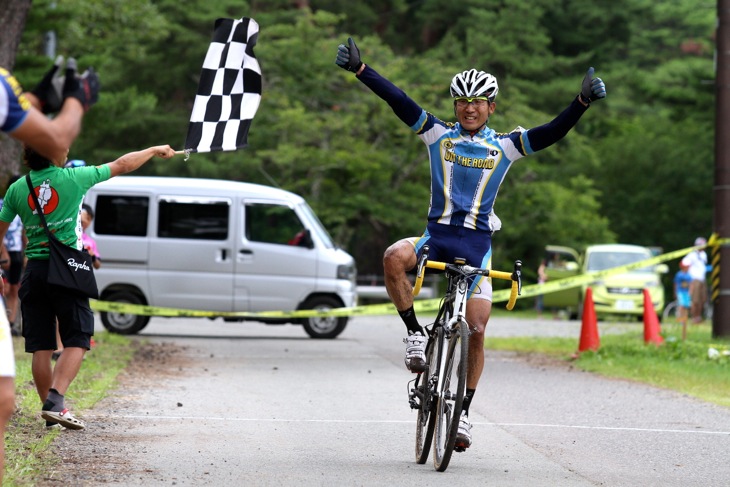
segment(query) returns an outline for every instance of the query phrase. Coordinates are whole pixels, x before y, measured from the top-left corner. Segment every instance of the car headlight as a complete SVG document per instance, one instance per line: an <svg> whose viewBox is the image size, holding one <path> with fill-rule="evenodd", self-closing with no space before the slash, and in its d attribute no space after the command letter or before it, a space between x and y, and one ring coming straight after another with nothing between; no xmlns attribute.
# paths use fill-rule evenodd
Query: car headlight
<svg viewBox="0 0 730 487"><path fill-rule="evenodd" d="M337 279L349 280L355 283L357 273L355 265L339 265L337 268Z"/></svg>

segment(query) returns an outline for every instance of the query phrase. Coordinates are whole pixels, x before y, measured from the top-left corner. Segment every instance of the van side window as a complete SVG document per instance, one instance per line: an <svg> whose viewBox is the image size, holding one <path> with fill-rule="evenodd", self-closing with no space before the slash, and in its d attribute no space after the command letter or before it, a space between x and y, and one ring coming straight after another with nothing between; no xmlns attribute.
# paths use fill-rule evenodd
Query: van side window
<svg viewBox="0 0 730 487"><path fill-rule="evenodd" d="M224 202L196 203L169 201L159 201L158 238L172 238L210 240L224 240L228 239L229 215L230 205Z"/></svg>
<svg viewBox="0 0 730 487"><path fill-rule="evenodd" d="M289 245L299 245L304 234L304 226L294 211L287 206L271 204L257 204L246 204L245 219L245 236L250 241Z"/></svg>
<svg viewBox="0 0 730 487"><path fill-rule="evenodd" d="M147 235L149 197L139 196L99 195L96 201L95 217L93 222L95 233L101 235L134 236L143 237Z"/></svg>

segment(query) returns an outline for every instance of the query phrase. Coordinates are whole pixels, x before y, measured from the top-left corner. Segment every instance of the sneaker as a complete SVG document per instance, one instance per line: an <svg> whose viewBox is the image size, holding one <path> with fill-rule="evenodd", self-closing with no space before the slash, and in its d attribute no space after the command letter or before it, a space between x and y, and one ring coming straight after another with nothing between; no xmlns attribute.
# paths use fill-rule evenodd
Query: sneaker
<svg viewBox="0 0 730 487"><path fill-rule="evenodd" d="M47 421L59 423L60 425L69 429L80 430L85 428L85 423L82 421L74 417L68 409L64 409L62 412L43 410L41 413L41 417Z"/></svg>
<svg viewBox="0 0 730 487"><path fill-rule="evenodd" d="M46 428L47 431L51 431L56 430L63 431L67 429L65 427L58 423L54 423L47 421Z"/></svg>
<svg viewBox="0 0 730 487"><path fill-rule="evenodd" d="M402 340L407 345L406 349L405 364L410 371L414 373L420 373L424 371L426 366L425 351L427 340L422 334L417 332Z"/></svg>
<svg viewBox="0 0 730 487"><path fill-rule="evenodd" d="M468 416L463 412L462 412L457 433L457 436L454 449L457 451L463 451L467 448L471 446L472 441L471 432L472 425L469 421Z"/></svg>

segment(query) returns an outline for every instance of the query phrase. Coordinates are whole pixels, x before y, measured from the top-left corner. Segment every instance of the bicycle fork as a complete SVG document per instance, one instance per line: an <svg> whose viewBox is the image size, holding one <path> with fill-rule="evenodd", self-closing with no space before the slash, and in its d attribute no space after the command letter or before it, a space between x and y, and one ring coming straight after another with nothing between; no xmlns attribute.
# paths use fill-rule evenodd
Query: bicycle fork
<svg viewBox="0 0 730 487"><path fill-rule="evenodd" d="M467 291L467 282L463 280L458 282L458 287L454 302L454 316L451 317L443 329L443 339L440 344L438 373L438 380L436 390L436 400L443 398L450 401L455 400L458 392L454 392L450 389L445 391L442 383L446 380L445 373L447 366L449 343L454 329L458 327L458 323L462 321L466 322L465 314Z"/></svg>

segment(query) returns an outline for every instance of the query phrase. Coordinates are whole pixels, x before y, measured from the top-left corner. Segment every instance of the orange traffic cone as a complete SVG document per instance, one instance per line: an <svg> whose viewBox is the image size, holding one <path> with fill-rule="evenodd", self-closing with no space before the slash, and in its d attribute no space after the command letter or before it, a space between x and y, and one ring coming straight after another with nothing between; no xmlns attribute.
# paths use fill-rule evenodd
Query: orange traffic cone
<svg viewBox="0 0 730 487"><path fill-rule="evenodd" d="M592 294L592 289L587 287L583 305L582 325L578 351L581 352L588 350L597 351L600 346L600 340L597 325L597 319Z"/></svg>
<svg viewBox="0 0 730 487"><path fill-rule="evenodd" d="M644 325L644 340L645 344L652 343L659 345L663 343L663 339L660 333L660 324L650 296L649 290L645 288L643 291L644 315L643 313Z"/></svg>

